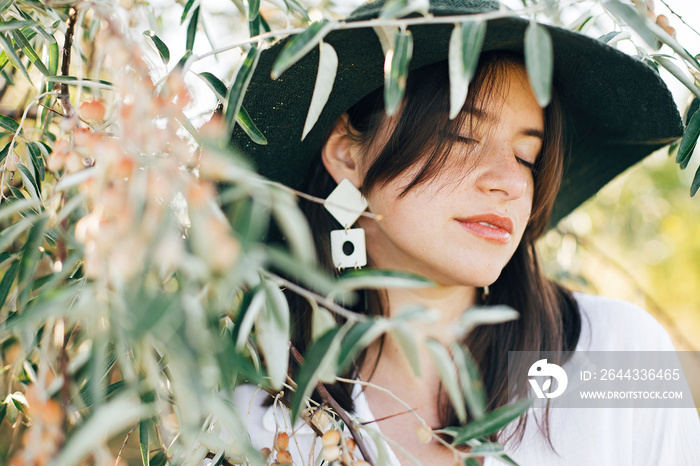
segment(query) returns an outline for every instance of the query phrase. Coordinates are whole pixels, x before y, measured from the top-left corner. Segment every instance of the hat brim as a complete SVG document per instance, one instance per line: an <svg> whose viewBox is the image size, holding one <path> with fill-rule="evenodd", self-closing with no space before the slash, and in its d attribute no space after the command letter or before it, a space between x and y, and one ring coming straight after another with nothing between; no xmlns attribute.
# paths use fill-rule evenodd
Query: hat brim
<svg viewBox="0 0 700 466"><path fill-rule="evenodd" d="M656 71L641 61L584 35L556 27L546 26L551 36L554 50L554 82L566 114L567 151L562 185L550 218L553 225L594 194L617 175L649 154L681 137L683 133L682 121L670 92ZM318 46L274 81L270 76L273 63L285 41L279 43L262 53L243 103L252 119L268 140L268 145L256 145L239 127L234 130L231 141L250 157L262 175L295 188L303 182L310 164L318 154L333 124L349 108L370 93L383 85L383 51L375 32L371 28L333 30L324 40L333 46L338 56L338 70L331 95L315 126L302 142L303 127L311 100L318 67L319 55ZM411 26L414 46L409 71L446 60L452 25L434 25ZM482 51L502 50L523 53L524 34L529 21L514 17L489 20Z"/></svg>

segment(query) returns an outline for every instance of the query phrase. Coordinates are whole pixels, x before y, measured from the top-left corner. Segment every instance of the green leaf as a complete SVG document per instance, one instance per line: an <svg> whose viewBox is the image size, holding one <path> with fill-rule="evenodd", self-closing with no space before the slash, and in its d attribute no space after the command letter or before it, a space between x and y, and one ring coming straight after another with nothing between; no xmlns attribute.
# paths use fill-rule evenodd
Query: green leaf
<svg viewBox="0 0 700 466"><path fill-rule="evenodd" d="M408 72L408 67L412 56L413 46L413 39L410 30L398 30L395 36L393 46L386 54L385 59L384 101L387 115L391 116L395 113L400 104L404 94Z"/></svg>
<svg viewBox="0 0 700 466"><path fill-rule="evenodd" d="M52 74L46 67L43 63L38 55L21 30L13 30L12 33L15 43L19 45L24 53L36 67L44 76L51 76Z"/></svg>
<svg viewBox="0 0 700 466"><path fill-rule="evenodd" d="M289 356L289 346L290 323L288 302L279 287L267 281L262 284L265 296L265 306L257 318L255 335L257 344L265 358L265 363L272 386L277 390L281 390L286 379Z"/></svg>
<svg viewBox="0 0 700 466"><path fill-rule="evenodd" d="M526 67L530 81L532 87L539 105L543 108L547 106L551 99L551 94L553 74L553 45L548 31L542 26L533 21L529 25L525 32L524 51Z"/></svg>
<svg viewBox="0 0 700 466"><path fill-rule="evenodd" d="M13 119L6 116L0 114L0 127L5 129L11 133L17 133L23 137L22 130L19 129L19 124Z"/></svg>
<svg viewBox="0 0 700 466"><path fill-rule="evenodd" d="M612 0L603 3L603 7L609 11L623 23L629 25L648 45L654 49L658 49L660 44L656 37L645 23L646 19L641 17L639 13L630 5L622 3L616 0Z"/></svg>
<svg viewBox="0 0 700 466"><path fill-rule="evenodd" d="M408 15L412 13L419 13L422 15L428 15L430 4L429 0L388 0L382 8L379 18L381 19L394 18L400 18Z"/></svg>
<svg viewBox="0 0 700 466"><path fill-rule="evenodd" d="M45 175L45 166L42 151L43 146L42 146L36 142L28 142L26 145L28 149L32 163L35 169L39 176L39 181L44 181Z"/></svg>
<svg viewBox="0 0 700 466"><path fill-rule="evenodd" d="M322 41L320 45L320 54L317 75L313 94L304 126L301 139L303 140L316 123L331 93L335 79L338 65L338 59L337 54L331 45Z"/></svg>
<svg viewBox="0 0 700 466"><path fill-rule="evenodd" d="M347 369L359 353L383 334L393 328L393 322L383 318L378 318L369 322L357 323L353 325L347 333L347 337L343 339L342 345L338 355L338 369L342 372Z"/></svg>
<svg viewBox="0 0 700 466"><path fill-rule="evenodd" d="M0 44L6 53L8 58L15 68L21 71L26 78L31 82L31 79L26 68L16 53L15 49L11 42L4 34L0 33Z"/></svg>
<svg viewBox="0 0 700 466"><path fill-rule="evenodd" d="M289 40L284 46L277 57L273 65L271 75L272 79L277 79L289 68L316 46L325 36L331 30L335 27L335 23L325 19L318 22L312 23L305 31Z"/></svg>
<svg viewBox="0 0 700 466"><path fill-rule="evenodd" d="M6 10L13 4L14 0L0 0L0 13L4 12ZM1 423L1 419L0 417L0 421Z"/></svg>
<svg viewBox="0 0 700 466"><path fill-rule="evenodd" d="M25 188L29 193L32 198L39 200L41 199L41 191L38 183L33 175L27 167L23 164L19 163L17 166L20 172L23 182Z"/></svg>
<svg viewBox="0 0 700 466"><path fill-rule="evenodd" d="M304 363L299 370L297 377L297 388L292 397L291 410L292 422L296 419L303 404L304 399L310 395L315 387L321 373L328 364L332 364L333 360L337 357L337 351L332 350L333 346L338 346L338 339L336 337L341 328L334 328L325 334L315 342L311 346L306 355Z"/></svg>
<svg viewBox="0 0 700 466"><path fill-rule="evenodd" d="M500 453L504 451L503 445L495 442L486 442L479 445L472 446L469 451L469 453L479 456L486 455L491 455Z"/></svg>
<svg viewBox="0 0 700 466"><path fill-rule="evenodd" d="M410 327L406 322L400 322L391 329L391 334L398 343L410 365L413 372L416 376L421 376L420 360L415 339Z"/></svg>
<svg viewBox="0 0 700 466"><path fill-rule="evenodd" d="M167 65L170 59L170 53L168 48L166 44L156 35L154 31L150 30L147 30L142 33L147 37L149 37L156 48L164 64Z"/></svg>
<svg viewBox="0 0 700 466"><path fill-rule="evenodd" d="M456 369L454 364L446 348L436 340L428 339L426 345L437 368L444 387L447 392L460 422L466 422L466 412L465 401L459 386Z"/></svg>
<svg viewBox="0 0 700 466"><path fill-rule="evenodd" d="M687 126L679 147L676 162L680 164L681 169L685 169L692 155L697 144L698 139L700 136L700 111L695 111L690 120Z"/></svg>
<svg viewBox="0 0 700 466"><path fill-rule="evenodd" d="M700 190L700 169L699 167L694 176L694 178L691 185L690 192L691 197L693 197L697 192L699 188Z"/></svg>
<svg viewBox="0 0 700 466"><path fill-rule="evenodd" d="M189 12L194 4L196 0L188 0L183 10L183 12L180 19L180 24L182 25L187 17Z"/></svg>
<svg viewBox="0 0 700 466"><path fill-rule="evenodd" d="M529 399L523 399L512 404L503 406L486 414L481 418L472 422L461 428L450 428L446 430L452 431L454 435L453 446L460 446L464 444L469 440L479 437L487 436L495 432L504 427L527 411L533 401Z"/></svg>
<svg viewBox="0 0 700 466"><path fill-rule="evenodd" d="M460 318L459 324L459 334L458 338L463 338L475 328L480 325L491 324L496 324L514 320L519 318L519 313L508 306L502 305L497 306L489 306L473 307L464 312Z"/></svg>
<svg viewBox="0 0 700 466"><path fill-rule="evenodd" d="M1 404L0 402L0 424L3 421L7 410L7 404L6 402L2 402Z"/></svg>
<svg viewBox="0 0 700 466"><path fill-rule="evenodd" d="M477 459L469 457L465 459L464 466L479 466L482 464Z"/></svg>
<svg viewBox="0 0 700 466"><path fill-rule="evenodd" d="M37 24L35 21L29 21L11 20L7 21L3 20L0 24L0 33L8 31L12 31L24 28L33 26ZM12 1L13 0L5 1L0 1L0 12L7 8Z"/></svg>
<svg viewBox="0 0 700 466"><path fill-rule="evenodd" d="M248 13L248 21L252 21L256 19L258 17L259 13L260 4L260 0L249 0L248 2L249 6Z"/></svg>
<svg viewBox="0 0 700 466"><path fill-rule="evenodd" d="M607 44L616 37L621 34L625 34L621 31L613 31L599 37L597 40L605 44Z"/></svg>
<svg viewBox="0 0 700 466"><path fill-rule="evenodd" d="M44 215L38 218L31 229L21 252L21 256L18 273L18 307L23 308L25 303L28 301L31 288L31 283L36 272L41 252L39 248L43 243L45 229L48 217Z"/></svg>
<svg viewBox="0 0 700 466"><path fill-rule="evenodd" d="M486 410L487 402L482 380L478 365L464 345L458 344L452 344L452 353L458 372L461 388L468 408L473 417L477 419L482 417Z"/></svg>
<svg viewBox="0 0 700 466"><path fill-rule="evenodd" d="M317 305L313 300L310 304L312 308L312 314L311 333L312 341L315 341L331 329L337 326L337 322L331 313L326 309Z"/></svg>
<svg viewBox="0 0 700 466"><path fill-rule="evenodd" d="M254 143L261 145L267 145L268 141L252 120L245 108L241 106L236 119L237 122Z"/></svg>
<svg viewBox="0 0 700 466"><path fill-rule="evenodd" d="M149 455L149 435L151 420L144 420L139 423L139 442L140 446L141 458L143 466L150 466Z"/></svg>
<svg viewBox="0 0 700 466"><path fill-rule="evenodd" d="M228 92L227 101L227 107L225 117L226 126L229 134L232 133L235 117L239 113L245 94L245 92L251 80L259 59L261 50L257 46L252 46L248 51L245 58L238 69L232 84Z"/></svg>
<svg viewBox="0 0 700 466"><path fill-rule="evenodd" d="M193 49L195 38L197 31L198 27L200 6L197 6L194 10L187 29L186 48L187 51L192 51Z"/></svg>
<svg viewBox="0 0 700 466"><path fill-rule="evenodd" d="M110 90L116 90L113 84L109 81L87 78L83 78L79 79L73 76L51 76L46 78L47 81L76 86L80 86L90 88Z"/></svg>
<svg viewBox="0 0 700 466"><path fill-rule="evenodd" d="M698 97L700 97L700 90L693 80L674 63L672 59L662 55L657 54L652 56L653 59L660 64L677 79L689 90Z"/></svg>
<svg viewBox="0 0 700 466"><path fill-rule="evenodd" d="M272 31L269 25L265 19L262 14L258 14L253 20L249 21L249 33L250 37L254 37ZM268 41L274 40L274 38L269 38Z"/></svg>
<svg viewBox="0 0 700 466"><path fill-rule="evenodd" d="M8 295L11 287L17 275L19 267L20 261L15 261L8 269L3 277L2 281L0 283L0 307L1 309L4 305Z"/></svg>
<svg viewBox="0 0 700 466"><path fill-rule="evenodd" d="M205 82L215 94L218 100L222 102L226 100L227 90L226 86L221 80L211 73L207 72L202 72L197 75L205 81Z"/></svg>
<svg viewBox="0 0 700 466"><path fill-rule="evenodd" d="M4 220L4 219L13 215L13 214L25 212L37 208L41 203L34 199L23 199L19 200L10 202L8 201L3 203L0 207L0 220Z"/></svg>
<svg viewBox="0 0 700 466"><path fill-rule="evenodd" d="M167 466L168 464L167 457L164 451L160 450L150 461L150 466Z"/></svg>
<svg viewBox="0 0 700 466"><path fill-rule="evenodd" d="M109 438L150 414L153 408L147 405L143 405L132 397L126 396L116 397L111 401L100 406L81 424L76 428L72 432L58 454L52 460L52 466L66 466L78 464L91 452L95 445Z"/></svg>
<svg viewBox="0 0 700 466"><path fill-rule="evenodd" d="M12 244L15 239L26 230L32 226L37 216L32 215L1 230L0 233L0 251L5 250L8 246ZM32 202L36 202L34 199Z"/></svg>
<svg viewBox="0 0 700 466"><path fill-rule="evenodd" d="M57 42L49 42L49 69L50 75L54 76L58 73L59 55L59 47Z"/></svg>
<svg viewBox="0 0 700 466"><path fill-rule="evenodd" d="M467 21L460 24L455 25L451 35L448 54L450 89L450 111L449 118L453 119L459 114L467 96L468 86L474 75L486 32L486 22L480 21Z"/></svg>
<svg viewBox="0 0 700 466"><path fill-rule="evenodd" d="M361 289L407 288L421 288L434 287L435 283L428 279L411 273L390 270L374 269L368 269L364 270L355 270L344 273L338 280L337 284L339 288L350 291Z"/></svg>
<svg viewBox="0 0 700 466"><path fill-rule="evenodd" d="M297 205L297 199L291 194L284 191L275 189L270 192L273 196L272 212L275 219L286 239L292 252L301 264L313 264L316 260L316 256L312 233L307 219Z"/></svg>

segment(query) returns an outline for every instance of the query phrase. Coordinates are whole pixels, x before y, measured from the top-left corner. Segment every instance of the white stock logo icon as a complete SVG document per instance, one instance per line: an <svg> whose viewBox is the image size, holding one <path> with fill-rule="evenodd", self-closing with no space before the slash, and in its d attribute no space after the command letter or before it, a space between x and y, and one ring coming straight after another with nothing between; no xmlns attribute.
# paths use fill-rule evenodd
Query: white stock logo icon
<svg viewBox="0 0 700 466"><path fill-rule="evenodd" d="M568 383L568 378L566 373L559 365L551 363L547 363L547 359L541 359L532 364L528 372L529 381L538 398L554 398L560 396L566 388ZM531 377L536 376L544 376L548 377L541 388L537 380ZM556 379L557 383L557 389L553 392L546 392L551 388L552 378Z"/></svg>

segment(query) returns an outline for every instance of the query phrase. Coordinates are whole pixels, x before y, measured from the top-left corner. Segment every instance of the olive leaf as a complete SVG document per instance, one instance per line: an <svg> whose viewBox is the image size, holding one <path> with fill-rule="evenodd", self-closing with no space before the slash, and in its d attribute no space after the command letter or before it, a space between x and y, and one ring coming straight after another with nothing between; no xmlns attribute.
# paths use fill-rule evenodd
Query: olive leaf
<svg viewBox="0 0 700 466"><path fill-rule="evenodd" d="M486 23L482 21L467 21L455 25L450 38L448 54L450 93L450 107L449 118L454 119L459 113L467 97L469 83L473 77L486 33Z"/></svg>
<svg viewBox="0 0 700 466"><path fill-rule="evenodd" d="M321 41L320 48L319 65L314 90L304 126L301 139L303 140L316 123L331 93L335 79L338 66L338 58L334 48L329 44Z"/></svg>
<svg viewBox="0 0 700 466"><path fill-rule="evenodd" d="M695 149L700 135L700 111L696 110L693 114L688 123L679 147L676 162L680 164L681 170L686 168Z"/></svg>
<svg viewBox="0 0 700 466"><path fill-rule="evenodd" d="M666 56L657 54L651 56L655 61L661 65L668 71L696 96L700 98L700 90L692 79L677 66L675 64L672 59Z"/></svg>
<svg viewBox="0 0 700 466"><path fill-rule="evenodd" d="M167 65L170 59L170 53L168 48L166 44L156 35L154 31L151 30L147 30L142 33L147 37L150 38L153 44L156 48L164 64Z"/></svg>
<svg viewBox="0 0 700 466"><path fill-rule="evenodd" d="M226 126L228 134L232 132L235 119L239 112L245 95L245 91L249 84L252 77L260 56L260 49L256 46L252 46L248 51L244 59L238 69L228 92L227 101L227 107L225 115Z"/></svg>
<svg viewBox="0 0 700 466"><path fill-rule="evenodd" d="M412 56L413 46L413 40L411 32L405 29L401 29L397 31L394 39L393 48L386 52L384 68L385 75L384 98L386 113L390 116L394 114L400 105L405 90L409 64Z"/></svg>
<svg viewBox="0 0 700 466"><path fill-rule="evenodd" d="M529 399L523 399L511 404L500 407L486 414L479 419L473 421L461 428L448 428L444 430L454 436L452 444L457 447L463 445L468 441L475 438L489 435L504 427L512 421L526 412L533 401Z"/></svg>
<svg viewBox="0 0 700 466"><path fill-rule="evenodd" d="M464 423L467 417L464 397L460 389L455 365L448 351L442 344L437 341L429 338L426 342L427 347L440 375L441 380L446 390L460 422Z"/></svg>
<svg viewBox="0 0 700 466"><path fill-rule="evenodd" d="M554 64L553 49L551 38L548 31L542 26L532 20L525 32L524 50L525 62L528 75L536 98L539 105L543 108L547 106L551 99L551 94Z"/></svg>
<svg viewBox="0 0 700 466"><path fill-rule="evenodd" d="M277 79L288 69L317 45L325 36L329 32L335 27L336 23L325 19L311 24L305 31L288 41L284 46L277 57L272 67L271 75L272 79Z"/></svg>

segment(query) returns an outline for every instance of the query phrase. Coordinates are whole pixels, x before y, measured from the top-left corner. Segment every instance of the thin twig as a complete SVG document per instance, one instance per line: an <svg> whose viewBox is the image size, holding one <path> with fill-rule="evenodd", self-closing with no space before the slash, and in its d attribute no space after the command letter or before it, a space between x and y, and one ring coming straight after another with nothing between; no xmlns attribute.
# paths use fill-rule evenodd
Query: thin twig
<svg viewBox="0 0 700 466"><path fill-rule="evenodd" d="M675 12L664 0L660 0L663 5L670 11L670 13L679 18L681 22L691 30L697 35L700 36L700 33L684 20L682 16Z"/></svg>
<svg viewBox="0 0 700 466"><path fill-rule="evenodd" d="M139 423L136 423L130 430L127 434L123 443L118 453L118 455L115 462L115 466L117 466L120 462L123 451L125 448L130 437L134 431L139 425Z"/></svg>
<svg viewBox="0 0 700 466"><path fill-rule="evenodd" d="M316 302L328 310L336 314L349 320L358 321L364 321L368 320L366 316L348 310L329 299L323 296L310 291L294 283L275 274L265 271L261 273L269 279L299 295Z"/></svg>
<svg viewBox="0 0 700 466"><path fill-rule="evenodd" d="M347 413L327 390L323 383L319 381L316 385L316 389L325 402L327 403L348 427L353 438L364 458L370 465L374 466L374 462L365 443L363 438L360 433L357 423L352 420ZM303 365L304 358L294 346L290 344L290 352L292 356L299 365Z"/></svg>
<svg viewBox="0 0 700 466"><path fill-rule="evenodd" d="M69 76L71 53L76 24L78 15L78 11L74 6L69 9L66 31L62 53L62 58L61 75L65 77ZM65 111L66 115L70 116L74 114L74 110L70 102L69 87L67 83L61 83L59 97Z"/></svg>

